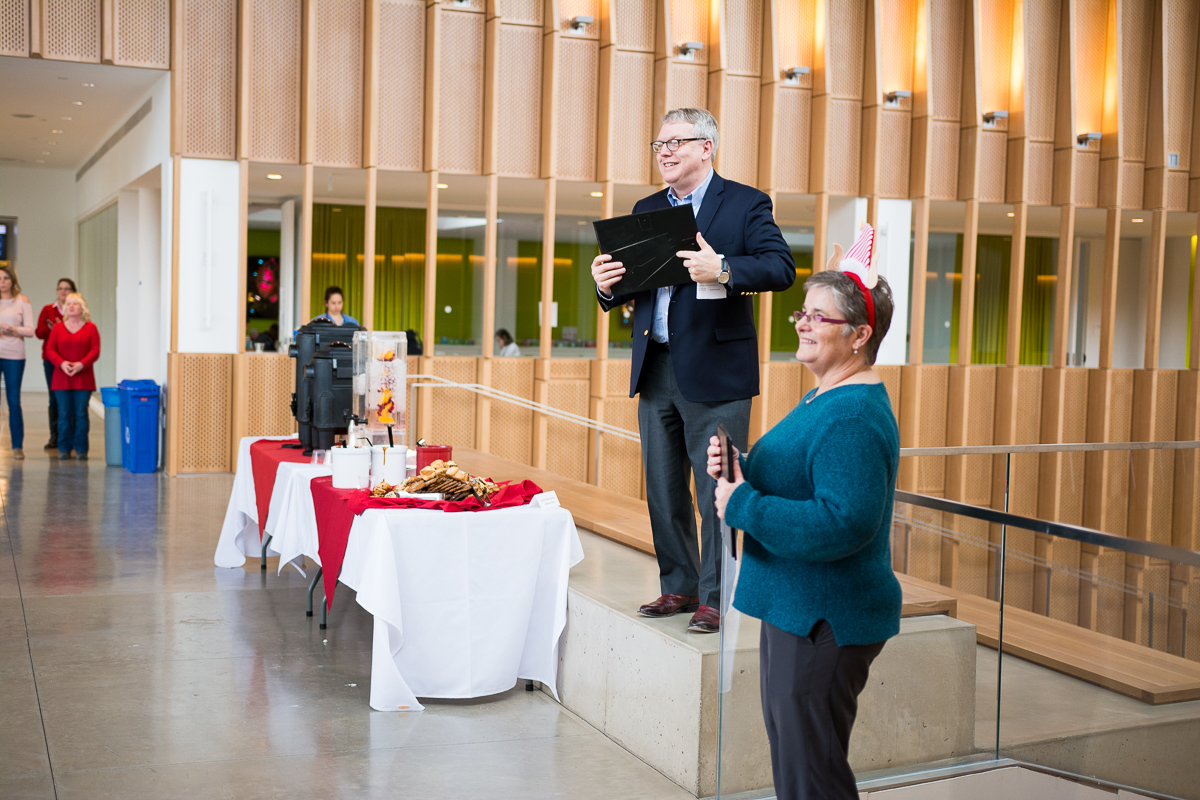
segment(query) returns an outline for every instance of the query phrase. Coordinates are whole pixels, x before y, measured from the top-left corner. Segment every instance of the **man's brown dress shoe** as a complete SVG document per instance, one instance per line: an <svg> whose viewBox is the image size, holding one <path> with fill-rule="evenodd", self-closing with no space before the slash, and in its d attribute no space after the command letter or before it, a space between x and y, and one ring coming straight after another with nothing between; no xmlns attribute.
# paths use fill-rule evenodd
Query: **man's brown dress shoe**
<svg viewBox="0 0 1200 800"><path fill-rule="evenodd" d="M717 609L709 606L701 605L692 617L688 625L688 630L692 632L705 633L715 633L719 631L720 627L720 615Z"/></svg>
<svg viewBox="0 0 1200 800"><path fill-rule="evenodd" d="M699 596L689 596L677 594L666 594L659 597L656 601L643 605L637 610L640 615L650 617L668 617L680 612L692 611L699 607Z"/></svg>

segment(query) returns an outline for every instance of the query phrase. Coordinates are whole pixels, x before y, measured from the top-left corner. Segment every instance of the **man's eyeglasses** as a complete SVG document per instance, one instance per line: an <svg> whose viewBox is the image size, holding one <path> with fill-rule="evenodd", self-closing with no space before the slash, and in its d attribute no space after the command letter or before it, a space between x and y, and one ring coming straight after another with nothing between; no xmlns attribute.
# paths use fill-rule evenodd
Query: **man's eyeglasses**
<svg viewBox="0 0 1200 800"><path fill-rule="evenodd" d="M833 324L851 324L848 320L831 318L825 317L819 314L809 314L799 311L793 311L788 320L794 324L801 321L806 320L812 324L820 324L824 323Z"/></svg>
<svg viewBox="0 0 1200 800"><path fill-rule="evenodd" d="M655 141L651 142L651 148L654 153L659 153L664 145L669 152L676 152L683 143L694 141L705 141L705 137L694 137L692 138L676 138L665 141Z"/></svg>

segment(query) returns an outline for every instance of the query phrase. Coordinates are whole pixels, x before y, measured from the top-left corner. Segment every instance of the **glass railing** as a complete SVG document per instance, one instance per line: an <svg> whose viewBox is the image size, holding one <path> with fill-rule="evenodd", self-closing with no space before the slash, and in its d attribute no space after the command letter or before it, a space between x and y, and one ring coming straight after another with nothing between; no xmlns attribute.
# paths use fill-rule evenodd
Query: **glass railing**
<svg viewBox="0 0 1200 800"><path fill-rule="evenodd" d="M1063 506L1080 519L1103 518L1125 535L1113 535L1081 525L1007 513L1006 506L1028 507L1017 473L1020 456L1055 452L1155 450L1140 457L1173 459L1169 450L1196 450L1198 442L929 449L902 451L902 456L969 456L983 458L1004 488L995 508L902 491L896 493L890 540L892 564L905 594L901 628L874 661L859 703L848 754L860 791L1019 762L1095 784L1186 798L1200 797L1200 552L1171 545L1189 539L1197 513L1178 501L1187 493L1163 491L1162 478L1138 497L1135 479L1128 498L1096 497ZM726 615L718 649L715 781L716 797L767 798L775 796L771 751L760 696L760 622L732 611ZM723 600L736 595L737 568L726 544Z"/></svg>

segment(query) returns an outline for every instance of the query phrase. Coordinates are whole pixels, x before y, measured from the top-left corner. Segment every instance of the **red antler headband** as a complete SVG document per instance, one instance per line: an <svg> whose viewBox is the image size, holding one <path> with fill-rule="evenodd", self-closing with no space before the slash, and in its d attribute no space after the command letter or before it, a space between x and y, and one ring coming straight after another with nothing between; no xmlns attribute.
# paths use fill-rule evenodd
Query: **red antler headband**
<svg viewBox="0 0 1200 800"><path fill-rule="evenodd" d="M849 250L844 253L839 243L834 245L834 253L828 261L827 270L839 271L849 276L863 293L867 310L868 324L875 328L875 310L872 292L878 282L878 276L874 245L874 230L869 224L863 223L860 232Z"/></svg>

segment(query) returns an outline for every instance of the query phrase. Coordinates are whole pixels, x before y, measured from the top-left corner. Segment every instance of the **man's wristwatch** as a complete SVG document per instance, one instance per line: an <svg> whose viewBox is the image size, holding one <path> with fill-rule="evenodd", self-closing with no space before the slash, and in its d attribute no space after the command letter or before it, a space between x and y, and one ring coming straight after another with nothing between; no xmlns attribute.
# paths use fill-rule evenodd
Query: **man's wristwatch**
<svg viewBox="0 0 1200 800"><path fill-rule="evenodd" d="M721 258L721 270L717 278L717 282L722 285L726 285L730 281L731 275L729 263L722 255Z"/></svg>

